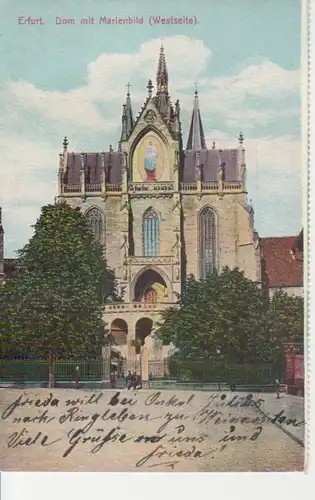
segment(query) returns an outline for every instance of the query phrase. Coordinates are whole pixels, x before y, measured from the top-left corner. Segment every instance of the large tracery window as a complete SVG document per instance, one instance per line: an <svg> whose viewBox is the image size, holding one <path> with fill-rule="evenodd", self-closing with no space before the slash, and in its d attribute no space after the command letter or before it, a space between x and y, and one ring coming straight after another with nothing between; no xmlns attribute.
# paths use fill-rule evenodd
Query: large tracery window
<svg viewBox="0 0 315 500"><path fill-rule="evenodd" d="M199 238L200 260L200 278L203 279L205 278L207 274L213 273L217 266L216 263L216 247L217 243L216 238L216 217L214 212L208 207L204 208L200 214L199 227Z"/></svg>
<svg viewBox="0 0 315 500"><path fill-rule="evenodd" d="M104 245L105 241L105 227L103 214L101 212L98 208L91 208L86 214L86 219L88 223L90 229L94 237L96 242L101 245Z"/></svg>
<svg viewBox="0 0 315 500"><path fill-rule="evenodd" d="M160 236L159 219L157 214L151 207L144 213L143 218L142 228L143 232L143 256L155 256L159 255L160 240Z"/></svg>

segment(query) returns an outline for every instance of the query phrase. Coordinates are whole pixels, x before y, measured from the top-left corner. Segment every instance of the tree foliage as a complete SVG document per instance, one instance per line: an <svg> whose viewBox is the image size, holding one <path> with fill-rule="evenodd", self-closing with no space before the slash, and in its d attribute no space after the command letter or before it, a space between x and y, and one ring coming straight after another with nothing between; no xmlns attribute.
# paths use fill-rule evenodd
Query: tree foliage
<svg viewBox="0 0 315 500"><path fill-rule="evenodd" d="M1 351L7 350L8 345L15 345L15 351L23 351L27 345L28 354L33 352L45 356L75 356L98 353L104 341L103 303L108 298L117 299L114 273L107 267L102 250L95 242L82 213L63 202L44 206L34 228L34 234L27 245L19 252L21 271L16 280L9 280L2 289L2 301L6 307L6 314L2 315L1 338Z"/></svg>
<svg viewBox="0 0 315 500"><path fill-rule="evenodd" d="M269 303L267 317L268 333L269 347L273 358L283 351L283 344L286 342L298 342L303 343L304 337L304 302L302 297L294 296L290 296L283 291L279 290L274 294Z"/></svg>
<svg viewBox="0 0 315 500"><path fill-rule="evenodd" d="M286 337L296 337L301 330L303 322L303 300L290 297L283 293L277 294L270 302L263 291L253 282L245 277L243 272L237 269L231 270L224 268L220 274L215 273L207 276L205 280L197 281L192 275L187 281L184 292L180 295L177 308L169 309L162 313L162 320L156 332L157 336L165 342L172 343L177 350L177 357L184 359L196 359L203 360L224 358L227 362L244 363L271 361L274 351ZM272 341L269 340L272 332ZM290 327L286 328L286 322Z"/></svg>

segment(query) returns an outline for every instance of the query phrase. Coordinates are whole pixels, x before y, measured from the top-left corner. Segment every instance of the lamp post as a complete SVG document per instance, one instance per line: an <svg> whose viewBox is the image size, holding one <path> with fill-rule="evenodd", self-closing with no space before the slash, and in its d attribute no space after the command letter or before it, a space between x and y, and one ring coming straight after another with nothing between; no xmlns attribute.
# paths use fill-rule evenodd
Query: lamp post
<svg viewBox="0 0 315 500"><path fill-rule="evenodd" d="M222 347L219 345L217 345L216 350L216 354L218 359L219 359L223 356L221 355ZM221 391L221 383L219 380L219 391Z"/></svg>
<svg viewBox="0 0 315 500"><path fill-rule="evenodd" d="M79 366L76 366L75 371L74 380L75 388L78 389L79 389Z"/></svg>

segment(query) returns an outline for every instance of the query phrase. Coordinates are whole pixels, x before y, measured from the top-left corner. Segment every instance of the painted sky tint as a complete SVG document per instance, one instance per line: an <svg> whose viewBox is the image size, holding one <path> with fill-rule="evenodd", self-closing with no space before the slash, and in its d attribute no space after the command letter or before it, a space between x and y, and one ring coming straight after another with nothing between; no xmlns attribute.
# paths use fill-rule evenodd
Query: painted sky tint
<svg viewBox="0 0 315 500"><path fill-rule="evenodd" d="M39 215L41 206L53 200L57 190L56 181L59 154L64 134L69 138L69 150L100 151L112 144L115 148L120 135L121 107L125 99L126 83L130 80L134 115L138 112L147 94L146 85L150 77L154 84L160 40L163 36L168 67L171 98L181 102L184 143L187 137L194 90L193 81L198 79L202 119L209 148L214 140L222 148L236 145L239 132L244 132L247 157L249 199L253 200L257 230L263 236L296 234L300 231L302 210L300 135L300 4L298 0L200 0L178 3L147 1L56 1L52 3L28 0L27 4L12 5L10 1L0 0L2 16L0 22L0 58L0 95L1 123L0 203L3 207L3 223L6 233L5 249L7 258L27 242L32 233L30 226ZM149 15L174 16L197 16L198 25L149 26ZM98 16L117 17L137 16L144 17L144 25L98 25ZM44 17L45 26L18 25L17 16ZM78 24L66 26L54 24L56 16L76 18ZM80 25L80 18L94 15L95 25Z"/></svg>

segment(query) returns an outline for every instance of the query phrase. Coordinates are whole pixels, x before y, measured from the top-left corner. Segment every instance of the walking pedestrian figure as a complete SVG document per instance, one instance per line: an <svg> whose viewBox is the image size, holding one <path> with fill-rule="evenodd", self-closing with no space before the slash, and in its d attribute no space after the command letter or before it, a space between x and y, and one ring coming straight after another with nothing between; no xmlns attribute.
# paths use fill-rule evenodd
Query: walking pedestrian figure
<svg viewBox="0 0 315 500"><path fill-rule="evenodd" d="M137 385L137 376L135 371L132 376L132 386L134 390L136 389Z"/></svg>
<svg viewBox="0 0 315 500"><path fill-rule="evenodd" d="M128 374L126 378L126 387L129 391L132 386L132 375L130 370L129 369Z"/></svg>
<svg viewBox="0 0 315 500"><path fill-rule="evenodd" d="M136 388L138 389L142 389L142 380L141 375L137 375Z"/></svg>
<svg viewBox="0 0 315 500"><path fill-rule="evenodd" d="M116 388L116 375L114 371L111 374L110 378L111 386L112 389Z"/></svg>
<svg viewBox="0 0 315 500"><path fill-rule="evenodd" d="M278 379L276 379L275 382L276 395L276 399L280 399L280 383Z"/></svg>

